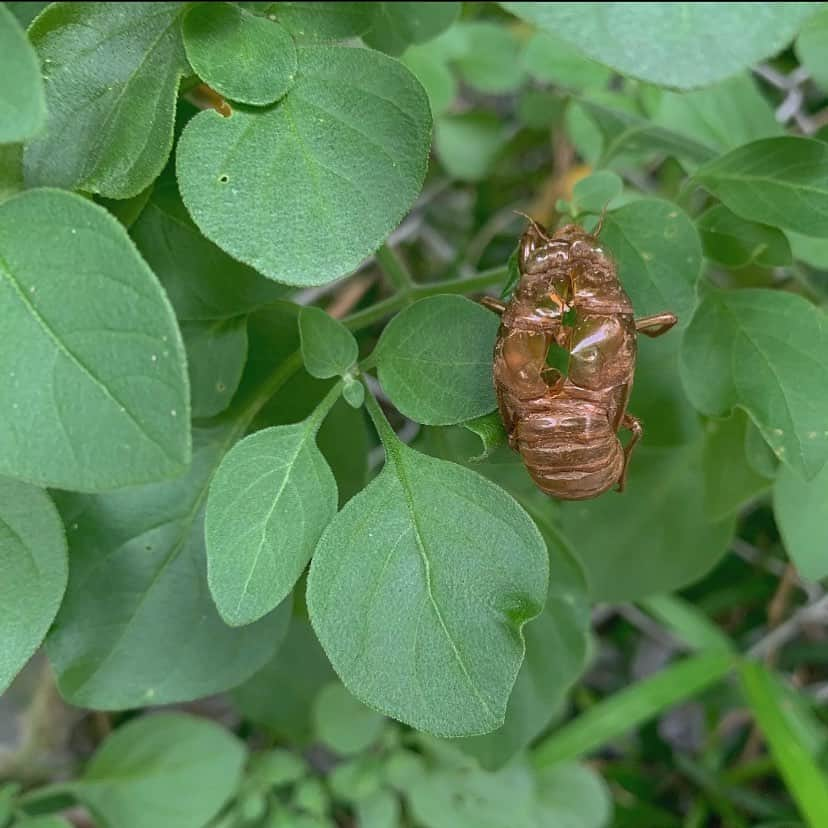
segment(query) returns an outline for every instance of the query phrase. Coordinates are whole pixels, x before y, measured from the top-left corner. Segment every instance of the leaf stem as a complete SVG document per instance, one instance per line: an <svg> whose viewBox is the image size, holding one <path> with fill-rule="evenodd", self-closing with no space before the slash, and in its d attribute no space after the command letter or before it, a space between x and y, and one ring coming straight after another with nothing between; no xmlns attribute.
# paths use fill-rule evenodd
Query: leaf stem
<svg viewBox="0 0 828 828"><path fill-rule="evenodd" d="M318 430L325 418L341 395L344 384L344 380L340 378L331 388L324 397L317 405L312 413L306 420L308 427L314 433Z"/></svg>
<svg viewBox="0 0 828 828"><path fill-rule="evenodd" d="M415 283L410 271L395 250L385 243L376 251L375 255L377 262L393 288L400 292L409 292Z"/></svg>
<svg viewBox="0 0 828 828"><path fill-rule="evenodd" d="M365 405L371 418L385 450L387 456L391 457L399 441L399 439L388 421L377 400L368 387L365 399Z"/></svg>

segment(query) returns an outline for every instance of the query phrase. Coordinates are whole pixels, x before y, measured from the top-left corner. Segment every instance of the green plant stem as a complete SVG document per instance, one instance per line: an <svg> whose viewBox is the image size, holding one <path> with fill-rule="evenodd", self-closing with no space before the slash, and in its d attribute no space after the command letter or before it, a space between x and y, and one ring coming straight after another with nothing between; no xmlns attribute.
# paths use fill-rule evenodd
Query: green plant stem
<svg viewBox="0 0 828 828"><path fill-rule="evenodd" d="M399 439L393 430L378 402L369 389L366 389L365 406L369 414L387 454L391 453L396 445L399 443Z"/></svg>
<svg viewBox="0 0 828 828"><path fill-rule="evenodd" d="M344 384L344 380L341 379L334 384L324 397L317 405L307 420L308 427L312 429L314 433L318 430L325 418L341 395Z"/></svg>
<svg viewBox="0 0 828 828"><path fill-rule="evenodd" d="M375 255L378 263L393 288L397 291L407 291L414 286L414 280L410 272L405 264L396 252L386 242L377 250Z"/></svg>

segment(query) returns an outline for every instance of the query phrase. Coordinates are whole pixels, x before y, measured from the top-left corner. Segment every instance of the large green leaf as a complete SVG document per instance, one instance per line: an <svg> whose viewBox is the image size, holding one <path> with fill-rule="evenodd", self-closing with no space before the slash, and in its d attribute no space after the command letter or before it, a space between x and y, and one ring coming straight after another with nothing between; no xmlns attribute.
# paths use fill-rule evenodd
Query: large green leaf
<svg viewBox="0 0 828 828"><path fill-rule="evenodd" d="M774 514L788 554L803 577L815 581L828 577L828 522L824 519L828 511L828 464L811 481L805 481L788 467L784 466L780 469L774 488Z"/></svg>
<svg viewBox="0 0 828 828"><path fill-rule="evenodd" d="M310 741L314 732L312 721L312 703L318 692L336 677L308 622L300 618L293 618L283 645L269 662L257 673L232 692L233 701L244 717L263 727L276 737L294 744L304 745Z"/></svg>
<svg viewBox="0 0 828 828"><path fill-rule="evenodd" d="M172 147L175 105L180 76L188 70L180 33L180 19L187 5L174 2L94 3L68 2L52 4L34 23L29 33L45 70L48 116L45 133L26 145L24 159L26 180L29 186L48 185L94 192L115 198L126 198L141 192L162 170Z"/></svg>
<svg viewBox="0 0 828 828"><path fill-rule="evenodd" d="M794 136L758 140L740 147L704 165L693 175L696 181L718 197L730 210L746 219L787 229L810 236L828 237L828 143Z"/></svg>
<svg viewBox="0 0 828 828"><path fill-rule="evenodd" d="M41 643L60 605L67 582L66 538L58 513L45 492L22 482L0 477L0 638L4 642L0 654L0 695Z"/></svg>
<svg viewBox="0 0 828 828"><path fill-rule="evenodd" d="M697 442L680 447L664 448L638 447L632 457L626 491L620 494L612 491L595 500L567 504L563 511L564 530L585 570L592 597L596 600L616 601L633 600L655 593L672 591L702 577L725 552L733 530L733 518L714 521L706 513L701 444Z"/></svg>
<svg viewBox="0 0 828 828"><path fill-rule="evenodd" d="M262 111L237 111L228 119L210 109L190 120L178 144L177 167L183 199L202 231L230 254L279 282L301 285L322 284L348 272L379 246L414 202L425 174L430 134L429 103L421 86L404 66L372 50L319 46L299 49L300 78L278 105Z"/></svg>
<svg viewBox="0 0 828 828"><path fill-rule="evenodd" d="M46 485L93 492L156 480L182 473L190 456L189 397L183 345L169 302L149 268L137 254L122 226L103 209L76 195L53 190L24 191L0 205L0 309L4 323L0 359L0 472Z"/></svg>
<svg viewBox="0 0 828 828"><path fill-rule="evenodd" d="M216 814L235 791L240 781L246 752L242 744L222 727L212 722L181 714L165 713L138 718L115 730L96 752L79 779L66 785L107 828L201 828Z"/></svg>
<svg viewBox="0 0 828 828"><path fill-rule="evenodd" d="M723 204L716 204L699 217L697 222L705 253L707 257L730 268L740 268L755 264L761 267L778 267L790 264L792 258L791 247L784 233L777 228L772 226L744 220L728 210Z"/></svg>
<svg viewBox="0 0 828 828"><path fill-rule="evenodd" d="M801 30L795 46L795 50L800 62L823 91L828 90L828 54L825 47L828 40L828 10L823 10L808 20Z"/></svg>
<svg viewBox="0 0 828 828"><path fill-rule="evenodd" d="M289 594L308 562L322 532L336 513L338 496L334 475L316 444L316 435L322 420L334 399L322 404L316 413L302 422L258 431L238 443L224 458L211 485L205 520L209 586L221 616L229 624L236 626L252 623L270 611Z"/></svg>
<svg viewBox="0 0 828 828"><path fill-rule="evenodd" d="M289 30L296 40L311 41L340 40L364 34L370 27L373 14L372 4L364 2L277 2L266 5L265 10L268 15Z"/></svg>
<svg viewBox="0 0 828 828"><path fill-rule="evenodd" d="M11 12L4 6L0 4L0 144L22 141L37 133L43 126L46 116L44 87L38 58L27 40L26 34Z"/></svg>
<svg viewBox="0 0 828 828"><path fill-rule="evenodd" d="M370 395L366 398L385 445L388 459L381 473L336 516L324 533L313 557L308 582L308 607L313 625L333 666L351 692L364 703L420 729L442 736L472 735L490 731L503 724L507 703L524 655L522 626L542 610L547 588L548 564L543 540L531 520L509 495L472 471L420 454L397 440Z"/></svg>
<svg viewBox="0 0 828 828"><path fill-rule="evenodd" d="M191 64L196 73L213 88L230 99L248 104L261 105L272 103L284 95L293 82L298 68L295 45L288 31L273 20L257 15L230 3L217 2L194 5L183 20L184 47Z"/></svg>
<svg viewBox="0 0 828 828"><path fill-rule="evenodd" d="M492 410L496 405L492 376L492 356L499 323L498 318L480 305L459 296L440 295L420 300L396 316L385 329L376 350L379 378L383 388L400 411L415 421L432 425L454 424L475 418Z"/></svg>
<svg viewBox="0 0 828 828"><path fill-rule="evenodd" d="M130 231L136 245L163 285L180 320L221 320L247 313L282 297L288 292L285 287L265 278L249 267L233 259L204 237L193 223L180 199L174 177L158 183L150 200Z"/></svg>
<svg viewBox="0 0 828 828"><path fill-rule="evenodd" d="M586 55L627 75L659 85L686 88L708 85L728 77L782 50L793 38L802 22L817 9L815 3L765 3L761 4L717 3L714 9L701 3L548 3L502 2L504 8L571 43Z"/></svg>
<svg viewBox="0 0 828 828"><path fill-rule="evenodd" d="M217 613L207 585L202 516L209 481L220 460L239 433L233 422L195 431L195 455L188 475L177 480L97 497L65 495L60 503L69 541L71 564L69 584L63 606L47 639L47 653L56 673L60 692L74 704L101 709L115 709L176 702L220 692L245 680L270 658L284 634L290 611L290 601L258 623L238 630L226 626Z"/></svg>
<svg viewBox="0 0 828 828"><path fill-rule="evenodd" d="M690 218L674 204L656 199L642 199L631 203L606 215L600 238L617 263L619 275L639 317L670 310L677 314L681 323L686 324L696 304L696 286L702 262L701 246L697 232Z"/></svg>
<svg viewBox="0 0 828 828"><path fill-rule="evenodd" d="M731 292L710 290L699 307L684 337L681 358L682 381L692 402L703 413L713 416L724 416L735 406L745 408L780 460L808 478L814 478L828 458L828 324L823 312L801 297L785 292L751 289Z"/></svg>
<svg viewBox="0 0 828 828"><path fill-rule="evenodd" d="M401 55L410 45L424 42L436 36L454 22L460 13L461 3L457 2L426 3L420 2L377 2L371 4L372 12L370 27L362 36L364 41L370 46L392 55Z"/></svg>
<svg viewBox="0 0 828 828"><path fill-rule="evenodd" d="M785 130L776 120L770 103L761 93L751 75L743 73L735 77L704 89L679 93L665 90L660 96L653 115L653 121L661 126L722 152L732 149L753 140L779 135Z"/></svg>

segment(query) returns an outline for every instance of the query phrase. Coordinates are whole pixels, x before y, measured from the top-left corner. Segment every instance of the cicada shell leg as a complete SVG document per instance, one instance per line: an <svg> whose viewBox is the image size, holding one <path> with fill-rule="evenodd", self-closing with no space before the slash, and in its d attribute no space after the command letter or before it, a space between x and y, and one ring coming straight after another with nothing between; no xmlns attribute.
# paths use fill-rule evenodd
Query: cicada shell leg
<svg viewBox="0 0 828 828"><path fill-rule="evenodd" d="M636 331L649 337L654 338L662 335L671 329L679 320L674 313L666 312L635 320Z"/></svg>
<svg viewBox="0 0 828 828"><path fill-rule="evenodd" d="M643 434L643 428L641 422L635 417L626 412L621 422L621 427L630 431L632 435L630 441L624 449L624 462L621 474L618 483L617 492L623 492L625 487L627 471L634 447L640 440Z"/></svg>
<svg viewBox="0 0 828 828"><path fill-rule="evenodd" d="M479 301L480 304L496 313L496 314L501 315L506 311L506 304L492 297L484 296Z"/></svg>

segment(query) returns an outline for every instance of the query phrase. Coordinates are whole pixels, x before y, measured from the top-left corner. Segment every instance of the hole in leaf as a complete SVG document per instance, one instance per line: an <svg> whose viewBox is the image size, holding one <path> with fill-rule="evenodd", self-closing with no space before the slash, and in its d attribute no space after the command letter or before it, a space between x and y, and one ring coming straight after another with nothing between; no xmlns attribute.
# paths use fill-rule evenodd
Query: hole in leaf
<svg viewBox="0 0 828 828"><path fill-rule="evenodd" d="M228 183L229 181L229 177L227 174L223 174L219 176L218 181L221 183Z"/></svg>

